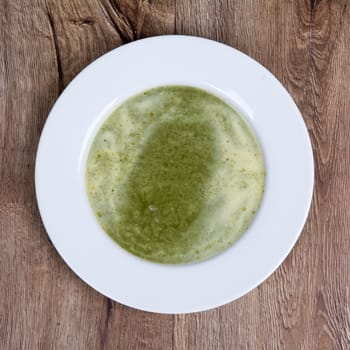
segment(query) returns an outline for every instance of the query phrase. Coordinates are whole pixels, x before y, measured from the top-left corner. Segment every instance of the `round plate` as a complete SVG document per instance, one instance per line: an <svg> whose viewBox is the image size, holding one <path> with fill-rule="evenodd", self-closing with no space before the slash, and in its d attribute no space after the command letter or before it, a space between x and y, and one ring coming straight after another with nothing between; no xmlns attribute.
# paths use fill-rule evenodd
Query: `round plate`
<svg viewBox="0 0 350 350"><path fill-rule="evenodd" d="M204 310L225 304L247 293L269 276L282 262L296 242L306 219L313 191L313 158L310 140L301 115L291 97L273 75L257 62L233 48L210 40L185 36L160 36L141 40L125 45L106 54L85 68L68 86L54 105L43 130L37 154L35 177L37 200L44 225L54 245L64 260L77 275L91 286L109 298L134 308L161 313L184 313ZM266 187L261 206L254 221L242 238L230 248L213 258L197 264L175 266L152 263L138 258L123 250L104 233L97 222L89 205L85 189L85 162L91 141L100 124L116 106L130 96L152 87L175 84L196 86L220 96L240 111L256 131L264 153L266 169Z"/></svg>

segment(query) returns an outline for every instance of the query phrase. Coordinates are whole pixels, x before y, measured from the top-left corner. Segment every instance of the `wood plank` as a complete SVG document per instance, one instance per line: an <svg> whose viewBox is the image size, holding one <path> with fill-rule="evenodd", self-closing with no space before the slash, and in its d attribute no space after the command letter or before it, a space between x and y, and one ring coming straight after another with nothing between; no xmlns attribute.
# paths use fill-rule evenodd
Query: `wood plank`
<svg viewBox="0 0 350 350"><path fill-rule="evenodd" d="M191 1L191 10L177 6L178 12L177 18L183 18L183 23L176 22L182 33L211 37L237 48L261 62L281 80L296 101L303 114L311 134L316 158L316 193L310 216L297 245L281 267L266 282L243 298L219 309L206 313L183 316L176 316L175 324L179 331L175 333L177 348L182 349L185 343L195 348L202 348L204 339L208 348L230 349L234 348L243 349L261 348L266 349L346 349L349 345L349 309L345 309L349 299L348 278L343 277L349 276L348 265L344 266L345 258L332 256L332 261L328 262L327 256L321 253L322 249L332 250L329 223L332 219L332 230L342 246L332 247L337 253L344 254L349 250L345 227L348 220L343 203L349 203L349 190L345 188L349 174L344 168L339 179L335 177L334 166L347 165L344 159L330 165L318 162L325 150L331 160L340 155L333 152L343 141L342 150L346 157L350 155L345 136L349 131L348 119L330 120L329 112L317 109L323 105L328 106L332 115L345 117L349 108L344 101L348 92L344 87L340 95L341 75L348 71L342 68L348 66L345 42L350 39L344 30L349 16L343 2L289 2L271 1L257 7L255 1L236 2L218 1L211 8L211 33L207 33L207 23L202 21L200 16L209 17L205 14L199 15L195 21L188 21L192 14L201 11L202 1ZM325 185L334 182L333 201L329 202L330 193L318 175L326 171ZM336 53L335 47L340 35L344 41ZM343 195L342 201L335 187L341 186ZM320 270L329 277L327 282L320 276ZM326 313L324 303L324 293L329 304ZM338 132L333 142L330 129ZM323 88L329 84L333 86L331 90ZM216 340L219 336L221 340L219 347ZM335 207L342 212L334 213ZM342 326L337 322L337 318L341 319ZM333 55L339 61L333 62ZM200 330L205 329L206 337ZM219 318L220 326L215 325ZM342 124L342 130L337 129Z"/></svg>
<svg viewBox="0 0 350 350"><path fill-rule="evenodd" d="M326 2L315 3L313 14L313 29L311 37L311 55L312 53L310 86L314 97L312 104L314 111L313 126L312 130L316 153L316 190L315 201L318 210L317 215L313 220L318 221L318 232L314 232L314 244L319 241L317 248L319 255L317 270L314 271L317 276L317 290L314 296L317 302L316 312L314 316L313 329L316 342L315 347L321 349L348 349L350 345L350 266L348 258L350 249L349 222L350 189L349 185L350 177L350 145L349 141L350 121L348 115L350 108L349 94L350 64L349 54L350 34L348 30L350 23L350 11L348 1L335 1L330 3Z"/></svg>

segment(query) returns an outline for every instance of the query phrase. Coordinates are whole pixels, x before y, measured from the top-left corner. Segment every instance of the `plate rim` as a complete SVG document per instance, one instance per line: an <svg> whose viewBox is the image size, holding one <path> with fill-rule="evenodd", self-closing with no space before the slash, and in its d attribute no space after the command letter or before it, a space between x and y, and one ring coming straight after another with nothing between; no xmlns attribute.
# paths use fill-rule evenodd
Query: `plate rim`
<svg viewBox="0 0 350 350"><path fill-rule="evenodd" d="M305 123L297 106L292 98L286 89L278 79L268 70L261 64L242 52L223 43L204 38L194 36L178 35L160 35L162 36L151 37L128 43L114 49L102 55L87 66L67 85L56 101L49 113L42 130L36 154L35 169L35 191L39 210L42 221L46 231L50 239L61 257L74 273L90 286L104 295L123 304L136 309L140 309L145 311L169 314L197 312L202 311L223 305L239 298L253 289L265 280L270 277L273 273L281 264L289 254L300 236L302 229L305 224L311 206L314 186L314 161L311 141ZM51 236L44 218L42 203L40 203L39 194L40 181L39 176L40 169L39 164L41 157L44 139L47 138L47 126L52 116L52 112L55 108L57 104L69 91L71 85L76 83L85 72L94 68L95 64L101 61L105 57L112 54L118 50L127 50L128 46L140 45L140 42L149 42L159 40L168 40L178 39L206 41L216 45L221 45L230 49L243 56L248 60L252 61L265 71L268 76L276 81L288 96L298 112L306 132L309 149L311 153L310 163L312 171L309 175L310 187L310 194L307 203L303 219L301 221L300 228L295 236L291 245L287 251L285 251L279 262L265 275L260 278L250 290L244 292L234 298L229 298L216 303L208 304L204 307L197 310L182 310L179 312L174 311L168 312L162 312L162 310L153 310L137 307L118 300L113 296L107 293L91 283L85 278L69 264L61 250L54 244L54 240ZM257 129L253 128L258 134Z"/></svg>

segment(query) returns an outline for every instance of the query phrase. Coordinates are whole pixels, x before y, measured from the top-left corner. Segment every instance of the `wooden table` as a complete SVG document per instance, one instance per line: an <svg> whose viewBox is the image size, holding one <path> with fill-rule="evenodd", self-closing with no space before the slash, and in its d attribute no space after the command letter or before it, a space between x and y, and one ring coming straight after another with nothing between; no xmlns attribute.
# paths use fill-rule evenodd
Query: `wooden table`
<svg viewBox="0 0 350 350"><path fill-rule="evenodd" d="M350 349L350 61L350 2L345 0L158 0L0 0L0 349L177 349L279 349ZM50 243L39 217L34 190L34 160L40 133L51 107L64 88L79 71L100 55L124 43L144 37L168 33L191 34L224 42L250 55L271 70L287 88L300 108L311 135L316 163L315 192L309 219L296 246L281 267L264 283L244 297L225 306L207 312L177 316L152 314L131 309L105 298L81 281L67 266Z"/></svg>

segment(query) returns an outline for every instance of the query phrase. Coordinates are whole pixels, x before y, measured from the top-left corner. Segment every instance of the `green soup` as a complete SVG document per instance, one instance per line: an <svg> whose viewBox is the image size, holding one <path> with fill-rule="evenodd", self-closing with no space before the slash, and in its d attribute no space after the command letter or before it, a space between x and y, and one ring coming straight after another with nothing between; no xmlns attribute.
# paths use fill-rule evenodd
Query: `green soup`
<svg viewBox="0 0 350 350"><path fill-rule="evenodd" d="M90 149L86 166L87 193L92 208L103 230L124 249L137 256L154 262L176 264L200 261L216 255L233 244L246 230L252 221L259 206L264 189L265 173L263 157L259 143L252 129L235 110L221 99L201 89L184 86L163 86L146 91L126 100L108 117L97 132Z"/></svg>

